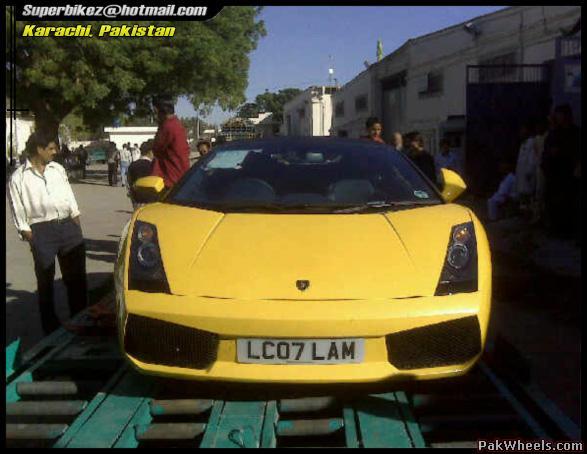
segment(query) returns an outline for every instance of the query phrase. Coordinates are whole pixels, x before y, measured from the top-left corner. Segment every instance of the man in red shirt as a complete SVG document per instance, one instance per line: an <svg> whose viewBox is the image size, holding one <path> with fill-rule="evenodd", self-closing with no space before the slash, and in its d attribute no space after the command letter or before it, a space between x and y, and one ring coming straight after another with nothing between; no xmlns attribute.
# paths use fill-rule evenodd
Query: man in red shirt
<svg viewBox="0 0 587 454"><path fill-rule="evenodd" d="M165 187L170 188L176 183L190 167L189 160L189 147L186 136L186 133L180 121L174 114L174 104L171 98L159 98L154 104L156 114L157 114L159 126L155 139L153 149L155 158L152 169L152 175L160 177L164 179Z"/></svg>

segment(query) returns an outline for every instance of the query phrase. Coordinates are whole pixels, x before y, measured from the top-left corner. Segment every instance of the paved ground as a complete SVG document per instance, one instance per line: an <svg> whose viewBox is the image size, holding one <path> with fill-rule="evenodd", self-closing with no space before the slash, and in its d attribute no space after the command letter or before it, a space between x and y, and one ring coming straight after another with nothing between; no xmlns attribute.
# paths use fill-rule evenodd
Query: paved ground
<svg viewBox="0 0 587 454"><path fill-rule="evenodd" d="M88 282L90 289L98 287L111 278L120 232L132 213L132 206L123 187L108 187L106 165L96 164L89 167L86 179L80 182L71 182L81 213L82 227L86 241ZM36 300L36 280L34 274L33 261L28 244L19 240L11 218L8 201L6 201L6 344L20 337L23 351L35 345L42 337L39 315ZM57 271L55 288L58 313L62 320L68 320L69 313L65 299L65 287L61 279L58 263L56 260Z"/></svg>

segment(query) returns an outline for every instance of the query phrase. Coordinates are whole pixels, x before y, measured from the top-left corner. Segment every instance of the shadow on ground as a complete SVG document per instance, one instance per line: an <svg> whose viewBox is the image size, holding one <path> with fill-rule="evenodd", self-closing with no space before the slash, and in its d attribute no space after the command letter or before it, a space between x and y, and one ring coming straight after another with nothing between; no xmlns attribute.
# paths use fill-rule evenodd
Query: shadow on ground
<svg viewBox="0 0 587 454"><path fill-rule="evenodd" d="M6 283L6 336L5 340L7 345L19 338L21 339L21 350L25 352L41 340L44 336L42 332L37 300L37 291L31 292L12 288L12 284ZM89 294L89 304L95 304L104 293L106 287L112 286L113 273L91 273L87 275ZM56 279L54 285L54 295L57 314L61 321L69 320L69 311L66 294L66 289L62 279Z"/></svg>
<svg viewBox="0 0 587 454"><path fill-rule="evenodd" d="M110 263L115 263L118 247L118 241L111 240L107 240L85 239L86 249L86 258L88 259L107 262Z"/></svg>

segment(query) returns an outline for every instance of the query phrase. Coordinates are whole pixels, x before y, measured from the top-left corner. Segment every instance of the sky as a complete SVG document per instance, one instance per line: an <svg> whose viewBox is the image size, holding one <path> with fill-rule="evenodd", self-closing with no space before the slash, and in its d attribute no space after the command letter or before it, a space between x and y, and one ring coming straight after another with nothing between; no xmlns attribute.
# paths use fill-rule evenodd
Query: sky
<svg viewBox="0 0 587 454"><path fill-rule="evenodd" d="M334 68L334 76L340 85L344 85L365 69L364 62L375 63L376 59L377 40L381 38L384 56L394 51L409 39L431 33L504 8L500 6L378 6L355 7L331 6L311 7L292 6L286 7L266 6L259 17L264 23L268 34L260 39L256 50L250 54L249 84L246 92L247 102L253 102L256 95L268 90L273 92L290 87L304 89L311 85L327 85L329 81L329 68ZM205 120L210 123L219 124L235 114L215 108ZM175 110L180 117L196 116L196 112L186 99L180 99Z"/></svg>

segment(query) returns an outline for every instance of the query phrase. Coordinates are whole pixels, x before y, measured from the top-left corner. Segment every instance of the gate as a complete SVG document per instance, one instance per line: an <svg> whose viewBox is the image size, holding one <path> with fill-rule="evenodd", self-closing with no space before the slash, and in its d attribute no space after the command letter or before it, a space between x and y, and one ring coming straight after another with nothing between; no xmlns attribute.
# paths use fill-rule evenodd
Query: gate
<svg viewBox="0 0 587 454"><path fill-rule="evenodd" d="M501 159L506 158L515 160L519 149L519 130L523 122L529 118L539 118L548 116L550 104L550 70L548 65L476 65L467 67L466 113L466 139L465 143L466 173L466 182L472 193L483 196L490 195L496 188L499 183L498 164Z"/></svg>

